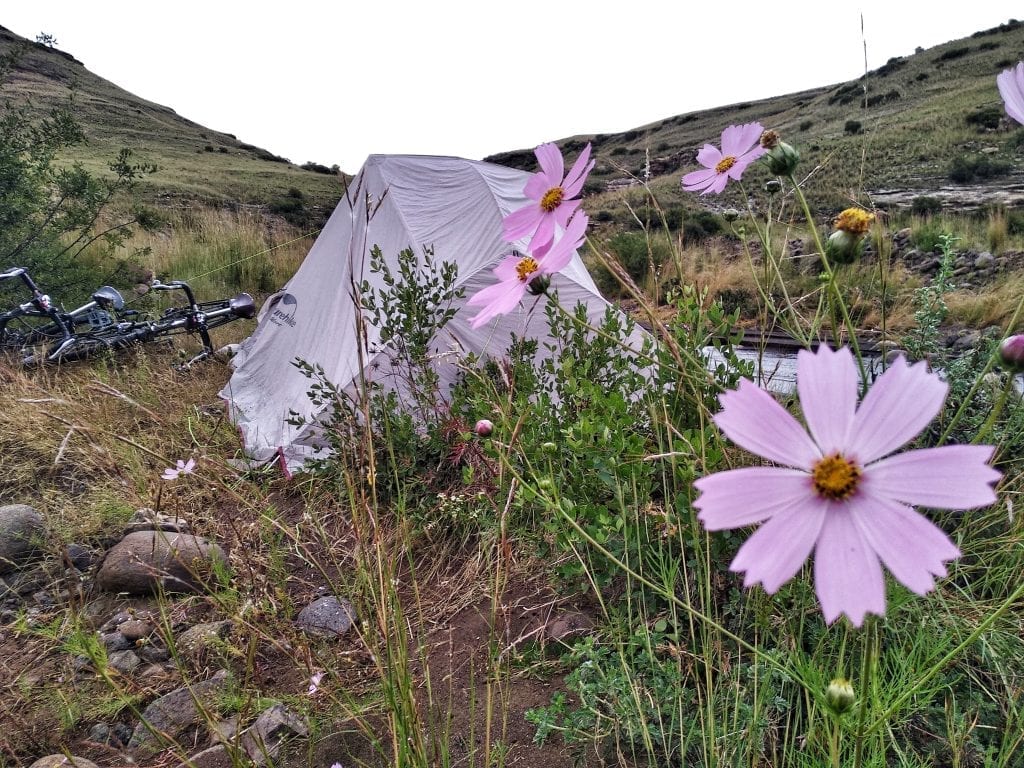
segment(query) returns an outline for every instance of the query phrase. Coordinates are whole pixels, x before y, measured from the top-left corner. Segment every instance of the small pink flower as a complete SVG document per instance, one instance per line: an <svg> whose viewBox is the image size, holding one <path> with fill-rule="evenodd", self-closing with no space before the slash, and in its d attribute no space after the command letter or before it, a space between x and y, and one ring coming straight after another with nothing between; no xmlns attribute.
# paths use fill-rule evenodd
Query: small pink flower
<svg viewBox="0 0 1024 768"><path fill-rule="evenodd" d="M534 174L525 185L524 193L532 202L506 216L503 221L505 237L510 242L528 236L532 237L526 249L532 253L551 243L555 236L556 226L564 230L581 203L580 199L574 199L582 190L586 177L594 166L594 161L588 162L591 150L589 143L563 180L564 160L556 144L548 143L537 147L535 153L542 170Z"/></svg>
<svg viewBox="0 0 1024 768"><path fill-rule="evenodd" d="M681 183L684 191L705 193L722 193L730 178L738 181L749 164L763 155L767 151L759 144L764 128L760 123L755 122L742 125L733 125L726 128L721 135L721 150L707 143L697 154L697 160L706 169L690 172L683 177Z"/></svg>
<svg viewBox="0 0 1024 768"><path fill-rule="evenodd" d="M758 466L724 471L696 480L698 517L710 531L761 525L740 548L729 569L745 573L745 587L759 583L772 594L797 573L813 550L815 588L828 624L844 614L858 627L867 613L885 613L884 565L905 587L922 596L934 587L934 578L947 575L944 563L961 554L945 533L910 506L954 509L985 507L997 499L991 486L1002 475L987 465L995 449L987 445L953 445L888 455L917 436L939 412L949 387L922 362L909 366L901 356L878 379L858 405L859 374L853 356L846 347L834 352L822 345L816 354L803 350L798 354L797 388L808 431L770 395L747 380L720 398L723 408L713 419L723 433L739 446L782 466Z"/></svg>
<svg viewBox="0 0 1024 768"><path fill-rule="evenodd" d="M482 419L475 424L475 433L480 437L487 437L491 435L493 431L493 424L490 420Z"/></svg>
<svg viewBox="0 0 1024 768"><path fill-rule="evenodd" d="M321 682L325 675L325 672L317 672L311 676L309 685L307 691L307 695L313 695L317 693Z"/></svg>
<svg viewBox="0 0 1024 768"><path fill-rule="evenodd" d="M478 328L496 316L507 313L519 304L533 279L553 274L563 269L571 262L573 255L584 241L588 218L582 210L574 216L561 236L548 248L539 249L532 255L523 256L516 251L505 258L493 271L500 281L482 289L468 299L467 304L484 308L469 321L472 328Z"/></svg>
<svg viewBox="0 0 1024 768"><path fill-rule="evenodd" d="M1004 103L1007 114L1020 124L1024 124L1024 62L1019 62L1015 68L1005 70L997 76L997 86Z"/></svg>
<svg viewBox="0 0 1024 768"><path fill-rule="evenodd" d="M194 459L190 458L187 462L182 460L176 460L176 468L166 468L160 477L165 480L176 480L180 475L193 473L196 463Z"/></svg>

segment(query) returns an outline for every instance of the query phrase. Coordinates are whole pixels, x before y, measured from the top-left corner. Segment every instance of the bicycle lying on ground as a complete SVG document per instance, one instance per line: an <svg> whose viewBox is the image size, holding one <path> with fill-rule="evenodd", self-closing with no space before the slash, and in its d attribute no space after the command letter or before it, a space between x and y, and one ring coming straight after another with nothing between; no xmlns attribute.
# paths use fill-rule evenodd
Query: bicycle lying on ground
<svg viewBox="0 0 1024 768"><path fill-rule="evenodd" d="M209 331L237 319L255 317L255 304L250 294L242 293L230 298L198 303L191 288L185 281L156 282L150 287L158 291L183 291L187 300L187 306L169 308L158 318L148 318L133 310L123 311L124 301L115 289L105 286L93 294L90 302L70 312L60 311L38 288L24 269L16 268L0 273L0 280L19 277L33 294L32 300L0 315L0 348L20 352L24 366L78 360L107 351L124 349L134 345L180 334L198 334L203 350L181 366L185 368L212 355L214 350Z"/></svg>

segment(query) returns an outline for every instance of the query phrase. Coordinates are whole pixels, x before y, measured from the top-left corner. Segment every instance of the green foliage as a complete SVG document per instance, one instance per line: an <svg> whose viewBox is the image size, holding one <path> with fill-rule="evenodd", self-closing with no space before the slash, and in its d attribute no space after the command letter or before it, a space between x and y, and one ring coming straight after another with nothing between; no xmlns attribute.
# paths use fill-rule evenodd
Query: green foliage
<svg viewBox="0 0 1024 768"><path fill-rule="evenodd" d="M844 132L848 135L855 135L860 133L862 129L862 122L851 119L845 122L844 127Z"/></svg>
<svg viewBox="0 0 1024 768"><path fill-rule="evenodd" d="M653 270L657 270L669 256L669 250L667 244L650 236L645 232L625 232L614 235L608 242L608 248L614 254L633 280L639 282Z"/></svg>
<svg viewBox="0 0 1024 768"><path fill-rule="evenodd" d="M969 46L962 46L954 48L948 50L936 57L935 62L946 62L961 58L967 55L971 50Z"/></svg>
<svg viewBox="0 0 1024 768"><path fill-rule="evenodd" d="M1006 175L1012 170L1009 163L988 157L984 155L974 155L970 156L956 155L950 163L949 178L956 183L968 183L978 180L984 180Z"/></svg>
<svg viewBox="0 0 1024 768"><path fill-rule="evenodd" d="M1002 107L997 105L987 105L976 109L965 117L966 124L976 127L979 131L994 130L999 127L1003 117L1004 111Z"/></svg>
<svg viewBox="0 0 1024 768"><path fill-rule="evenodd" d="M801 132L805 132L814 126L814 121L808 119L806 120L802 120L799 125L799 129Z"/></svg>
<svg viewBox="0 0 1024 768"><path fill-rule="evenodd" d="M929 252L937 252L941 250L944 239L951 236L943 224L932 220L926 220L924 223L914 229L912 233L912 240L916 248L922 251Z"/></svg>
<svg viewBox="0 0 1024 768"><path fill-rule="evenodd" d="M84 141L84 134L74 114L75 102L51 110L46 116L35 120L28 106L7 99L0 106L0 266L25 266L44 290L60 291L61 297L71 301L94 290L105 275L82 257L87 248L101 248L102 269L109 270L110 264L131 233L131 226L152 223L152 217L140 209L115 217L113 222L99 225L101 213L108 212L115 197L132 191L138 181L157 170L152 164L134 162L131 151L125 148L108 165L111 176L96 176L78 163L62 164L57 156ZM0 57L0 88L4 87L18 56L17 52Z"/></svg>
<svg viewBox="0 0 1024 768"><path fill-rule="evenodd" d="M917 196L912 200L911 207L911 214L918 216L929 216L939 213L942 209L942 204L939 199L931 196Z"/></svg>
<svg viewBox="0 0 1024 768"><path fill-rule="evenodd" d="M951 282L953 263L955 256L955 239L949 235L940 235L939 242L942 254L939 270L930 283L916 290L913 298L915 327L902 338L902 345L912 360L918 360L928 358L940 364L945 355L945 348L940 339L940 328L948 314L948 308L944 297L954 288Z"/></svg>

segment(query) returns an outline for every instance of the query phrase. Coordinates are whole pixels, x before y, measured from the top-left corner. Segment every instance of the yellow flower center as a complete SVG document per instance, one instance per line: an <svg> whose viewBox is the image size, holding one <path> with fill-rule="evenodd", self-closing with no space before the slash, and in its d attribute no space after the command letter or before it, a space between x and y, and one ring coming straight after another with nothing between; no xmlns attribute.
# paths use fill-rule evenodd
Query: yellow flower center
<svg viewBox="0 0 1024 768"><path fill-rule="evenodd" d="M528 256L520 260L516 267L517 278L522 282L526 282L531 275L536 272L539 266L538 262L533 258Z"/></svg>
<svg viewBox="0 0 1024 768"><path fill-rule="evenodd" d="M868 212L858 208L848 208L840 213L835 222L835 227L840 230L845 231L855 236L861 236L867 233L874 219L874 215Z"/></svg>
<svg viewBox="0 0 1024 768"><path fill-rule="evenodd" d="M847 499L855 492L862 474L860 467L854 462L837 453L824 457L813 465L812 472L814 487L818 494L824 498L837 501Z"/></svg>
<svg viewBox="0 0 1024 768"><path fill-rule="evenodd" d="M726 156L716 165L715 169L716 173L721 174L725 173L731 169L735 164L737 160L735 156Z"/></svg>
<svg viewBox="0 0 1024 768"><path fill-rule="evenodd" d="M564 190L560 187L555 187L550 189L545 193L540 202L540 206L544 212L549 213L553 212L564 201Z"/></svg>

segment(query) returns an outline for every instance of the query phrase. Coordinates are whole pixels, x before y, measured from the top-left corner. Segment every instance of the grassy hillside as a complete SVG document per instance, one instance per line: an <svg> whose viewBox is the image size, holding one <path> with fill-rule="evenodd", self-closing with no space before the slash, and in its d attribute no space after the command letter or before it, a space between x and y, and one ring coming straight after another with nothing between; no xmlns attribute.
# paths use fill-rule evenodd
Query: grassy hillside
<svg viewBox="0 0 1024 768"><path fill-rule="evenodd" d="M704 142L717 143L721 132L728 124L756 121L776 130L803 153L803 173L815 172L807 191L837 208L852 198L867 204L873 193L896 188L927 194L954 183L950 176L955 158L987 159L990 176L965 180L993 189L1024 182L1021 131L1005 117L995 82L996 74L1024 57L1024 24L1015 21L894 60L854 81L778 97L675 116L622 133L574 136L557 142L565 151L574 152L590 141L598 162L587 187L596 196L591 207L614 206L615 198L600 193L644 176L648 155L653 188L663 205L676 202L696 205L694 196L679 192L679 175L696 167L695 155ZM518 150L489 157L494 162L531 169L536 165L532 150ZM974 191L950 198L954 204L969 203L977 196ZM739 197L736 190L711 202L733 205Z"/></svg>
<svg viewBox="0 0 1024 768"><path fill-rule="evenodd" d="M87 144L76 146L69 157L93 171L102 170L123 146L130 148L139 160L157 164L160 170L143 184L142 194L153 201L184 199L203 203L275 204L288 208L298 189L311 207L331 210L342 193L341 179L337 174L316 172L301 168L263 149L241 142L232 135L211 130L178 115L173 109L140 98L93 74L70 54L22 38L0 26L0 56L16 50L21 54L3 86L3 96L14 105L29 104L41 113L55 107L73 105L73 112L87 134Z"/></svg>

